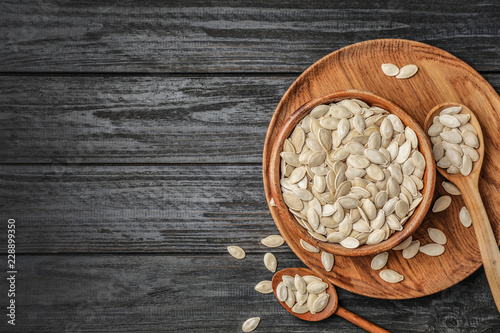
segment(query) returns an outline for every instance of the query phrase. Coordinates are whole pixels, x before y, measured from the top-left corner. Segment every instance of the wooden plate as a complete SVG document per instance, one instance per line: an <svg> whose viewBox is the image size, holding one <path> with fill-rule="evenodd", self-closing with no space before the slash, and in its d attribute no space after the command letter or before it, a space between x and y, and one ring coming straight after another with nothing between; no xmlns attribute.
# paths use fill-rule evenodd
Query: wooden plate
<svg viewBox="0 0 500 333"><path fill-rule="evenodd" d="M368 90L389 99L403 108L422 126L426 115L435 105L445 102L456 102L464 104L476 112L484 132L486 154L480 181L481 194L497 239L500 240L500 206L496 202L500 196L500 171L496 169L500 159L500 97L482 76L461 60L438 48L414 41L393 39L383 39L357 43L334 52L321 59L309 68L293 83L277 106L269 127L264 148L263 163L264 185L268 202L271 198L269 175L269 159L272 146L280 128L294 111L311 99L336 90L349 89ZM316 273L328 279L335 285L355 293L371 297L387 299L407 299L429 295L450 287L466 278L481 266L481 259L474 231L461 225L458 215L464 204L460 196L453 196L451 207L440 213L428 213L424 222L414 235L423 245L431 242L427 234L427 228L434 227L441 229L447 236L446 252L438 257L429 257L421 253L409 260L403 258L400 251L389 251L389 260L386 268L393 269L405 275L405 280L397 284L389 284L380 279L378 272L369 268L373 256L355 257L336 256L334 269L327 273L321 265L320 254L305 252L287 227L277 220L278 210L271 206L270 209L278 228L290 247L301 260ZM385 76L381 70L381 63L393 63L400 67L409 64L416 64L419 68L418 74L409 79L401 79ZM435 196L446 194L441 185L443 178L438 175Z"/></svg>

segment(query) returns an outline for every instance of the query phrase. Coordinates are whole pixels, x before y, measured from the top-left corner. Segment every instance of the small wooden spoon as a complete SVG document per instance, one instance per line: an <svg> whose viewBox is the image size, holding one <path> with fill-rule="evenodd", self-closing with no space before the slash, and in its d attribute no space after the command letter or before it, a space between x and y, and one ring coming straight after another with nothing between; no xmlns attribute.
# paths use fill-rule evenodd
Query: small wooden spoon
<svg viewBox="0 0 500 333"><path fill-rule="evenodd" d="M467 177L460 174L449 174L446 169L436 167L441 174L447 179L455 184L459 189L472 219L484 267L491 291L499 312L500 312L500 253L498 245L481 198L478 186L479 177L484 157L484 140L480 124L472 111L465 106L458 103L443 103L433 108L427 116L425 120L425 126L426 133L432 124L434 117L438 115L444 109L449 107L458 106L462 107L461 113L470 115L470 123L476 131L479 139L479 147L477 150L479 154L479 160L474 162L472 171Z"/></svg>
<svg viewBox="0 0 500 333"><path fill-rule="evenodd" d="M303 320L310 321L320 321L329 317L334 313L340 316L354 324L370 332L377 333L387 333L390 332L374 324L343 308L338 305L338 299L336 291L333 285L327 280L323 279L328 285L326 291L330 296L329 302L325 308L325 309L318 313L312 314L309 312L302 314L293 313L290 308L284 302L280 302L286 310L287 310L293 315ZM276 291L277 287L282 280L282 275L289 275L293 277L297 274L300 276L312 275L316 276L311 270L304 268L289 268L278 271L273 277L272 282L272 286L275 296L277 297Z"/></svg>

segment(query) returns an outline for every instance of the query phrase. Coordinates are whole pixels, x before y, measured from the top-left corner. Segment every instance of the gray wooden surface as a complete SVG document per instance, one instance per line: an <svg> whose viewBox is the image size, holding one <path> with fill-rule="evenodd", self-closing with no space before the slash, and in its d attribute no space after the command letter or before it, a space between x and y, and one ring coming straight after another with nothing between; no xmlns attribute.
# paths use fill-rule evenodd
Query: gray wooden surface
<svg viewBox="0 0 500 333"><path fill-rule="evenodd" d="M302 322L287 313L271 295L262 295L252 290L256 282L273 277L263 266L262 257L268 250L258 240L277 231L264 198L260 161L267 125L281 96L300 73L318 59L339 48L360 41L377 38L409 38L440 47L470 63L500 92L500 3L496 1L421 1L409 4L399 0L305 1L115 1L9 0L0 2L0 238L5 245L9 217L17 220L17 326L7 326L5 312L1 311L0 332L240 332L243 320L256 315L263 318L257 332L362 332L359 328L336 316L319 323ZM376 300L338 289L340 305L393 332L500 332L500 317L494 305L482 268L449 290L418 299L400 301ZM286 245L271 251L277 256L280 268L304 266ZM248 253L243 262L231 258L224 248L230 244L241 245ZM0 306L5 310L7 285L5 277L0 278ZM6 246L2 245L1 275L6 276Z"/></svg>

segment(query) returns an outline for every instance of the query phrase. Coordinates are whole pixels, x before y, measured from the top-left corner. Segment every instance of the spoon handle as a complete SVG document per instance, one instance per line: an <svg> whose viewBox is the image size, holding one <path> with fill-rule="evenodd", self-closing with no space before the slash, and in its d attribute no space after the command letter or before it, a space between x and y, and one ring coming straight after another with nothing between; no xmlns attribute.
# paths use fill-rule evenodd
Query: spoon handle
<svg viewBox="0 0 500 333"><path fill-rule="evenodd" d="M500 311L500 253L499 248L483 203L477 185L469 187L463 191L461 190L463 198L468 209L471 217L478 242L484 268L491 291L498 310Z"/></svg>
<svg viewBox="0 0 500 333"><path fill-rule="evenodd" d="M369 332L376 333L390 333L390 332L376 325L357 315L339 306L337 309L336 314L356 325L364 329Z"/></svg>

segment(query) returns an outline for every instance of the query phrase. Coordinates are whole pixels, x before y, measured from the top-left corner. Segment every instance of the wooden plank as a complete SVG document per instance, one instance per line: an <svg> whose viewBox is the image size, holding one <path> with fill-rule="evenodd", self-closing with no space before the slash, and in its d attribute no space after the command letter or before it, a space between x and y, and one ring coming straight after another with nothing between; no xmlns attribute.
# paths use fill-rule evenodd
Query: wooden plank
<svg viewBox="0 0 500 333"><path fill-rule="evenodd" d="M244 1L214 1L208 4L204 0L190 1L170 1L146 0L139 3L124 1L99 2L94 0L71 1L51 0L7 0L0 5L0 19L2 31L0 35L0 72L254 72L301 72L313 62L339 48L355 42L379 38L400 38L418 40L444 49L461 58L480 70L500 70L498 59L500 53L498 16L499 4L493 2L477 5L472 1L422 1L407 3L400 1L316 1L305 3L299 0L272 2L260 0Z"/></svg>
<svg viewBox="0 0 500 333"><path fill-rule="evenodd" d="M41 255L19 256L16 290L17 315L15 328L17 332L35 331L42 332L239 332L243 321L249 317L260 316L262 320L257 332L362 332L359 328L339 317L334 316L322 322L315 323L305 322L293 317L284 310L274 296L258 294L252 287L261 280L271 279L272 274L263 267L261 255L250 255L244 260L233 259L228 254L191 256L175 255L165 256L143 255ZM423 298L401 301L378 300L357 295L337 288L340 305L393 332L467 332L471 331L494 332L500 325L500 320L489 291L484 272L480 270L461 283L443 292ZM277 254L280 268L302 266L298 259L291 253ZM7 279L0 279L1 290L7 290Z"/></svg>
<svg viewBox="0 0 500 333"><path fill-rule="evenodd" d="M227 165L121 166L1 165L0 170L0 220L15 218L19 237L17 251L21 253L82 252L226 252L226 246L235 243L261 253L267 249L258 242L262 237L278 233L267 207L262 184L261 165ZM0 227L0 235L7 235L5 222Z"/></svg>
<svg viewBox="0 0 500 333"><path fill-rule="evenodd" d="M2 147L0 151L0 163L68 163L76 165L82 163L261 163L264 139L272 114L282 96L296 76L254 77L237 76L215 77L116 77L86 76L70 77L62 76L18 77L5 76L0 78L0 140ZM500 74L486 74L486 79L500 92Z"/></svg>
<svg viewBox="0 0 500 333"><path fill-rule="evenodd" d="M0 79L0 140L2 144L0 159L1 163L111 163L237 163L260 162L265 134L274 109L282 96L295 77L102 77L98 76L82 77L16 77L5 76Z"/></svg>

